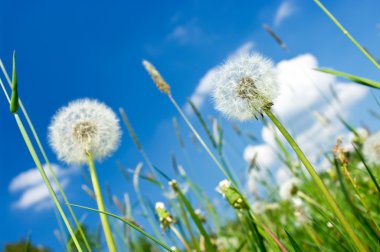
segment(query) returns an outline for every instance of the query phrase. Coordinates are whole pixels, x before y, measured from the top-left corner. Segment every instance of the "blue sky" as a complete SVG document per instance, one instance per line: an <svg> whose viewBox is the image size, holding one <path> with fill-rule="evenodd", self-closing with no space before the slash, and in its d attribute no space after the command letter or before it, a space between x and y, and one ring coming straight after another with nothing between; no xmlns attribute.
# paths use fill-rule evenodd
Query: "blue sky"
<svg viewBox="0 0 380 252"><path fill-rule="evenodd" d="M1 1L0 16L0 56L9 71L12 51L17 50L20 95L48 152L50 160L67 169L71 169L57 161L47 144L46 132L52 116L58 108L77 98L86 97L96 98L106 103L116 111L120 107L124 107L148 153L157 165L170 172L170 150L180 155L171 124L171 119L176 113L166 97L157 91L141 64L141 59L147 59L154 63L172 86L174 96L180 104L185 104L186 98L192 96L203 78L210 70L239 49L250 48L271 57L276 62L294 58L300 55L309 54L309 58L301 58L301 64L317 60L320 65L376 79L380 76L375 68L342 34L312 1L289 0L279 1L166 1L115 1L111 3L88 1ZM49 208L37 211L36 204L22 208L14 206L26 190L11 191L10 183L16 176L34 167L14 120L9 112L5 98L1 94L0 99L0 193L2 201L0 208L0 244L24 237L31 230L34 242L45 244L58 251L62 249L52 233L57 227L53 211ZM380 3L374 0L344 0L325 4L358 40L375 55L380 55L380 30L376 26L380 21L378 14ZM108 180L114 192L120 196L125 190L133 196L132 187L123 180L115 165L115 160L119 159L128 167L134 167L141 159L125 131L122 144L113 157L98 165L98 170L103 184ZM198 159L190 173L211 193L221 175L206 156L192 148L191 152ZM366 113L368 107L374 106L370 93L364 93L356 102L347 105L350 109L349 120L357 125L365 123L377 131L376 124ZM61 178L68 180L67 192L72 202L94 206L94 204L79 187L84 183L79 172L66 172ZM281 37L289 48L288 52L283 51L261 28L264 23L269 24ZM262 131L260 123L255 122L242 125L260 136ZM202 110L203 114L214 113L210 100L206 93ZM162 200L162 196L155 193L150 185L144 185L143 191L153 199ZM232 141L242 153L245 147L240 141ZM349 88L342 83L340 90L350 96ZM240 171L244 171L244 160L238 160ZM322 79L325 88L327 82L336 82L336 79ZM189 133L181 121L182 130L185 136ZM200 168L204 174L201 178L195 174ZM230 150L232 161L239 155ZM95 220L97 216L88 213L87 218ZM293 67L285 62L282 70ZM263 140L264 147L270 140ZM302 84L302 78L297 83Z"/></svg>

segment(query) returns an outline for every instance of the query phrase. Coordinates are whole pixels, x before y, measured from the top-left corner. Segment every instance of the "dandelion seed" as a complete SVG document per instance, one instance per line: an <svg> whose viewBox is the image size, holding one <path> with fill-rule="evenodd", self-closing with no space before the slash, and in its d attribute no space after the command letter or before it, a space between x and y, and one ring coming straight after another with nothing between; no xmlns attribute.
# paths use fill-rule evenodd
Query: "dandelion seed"
<svg viewBox="0 0 380 252"><path fill-rule="evenodd" d="M81 99L69 103L68 106L61 108L54 117L49 128L49 140L52 147L59 159L69 164L85 164L88 160L87 153L90 152L95 160L100 160L108 156L116 150L119 144L121 133L118 119L113 111L104 104L95 100L87 99Z"/></svg>
<svg viewBox="0 0 380 252"><path fill-rule="evenodd" d="M255 118L273 105L273 100L277 97L278 87L272 61L256 53L249 54L247 53L242 53L227 60L225 64L220 66L213 81L216 85L213 96L214 98L216 109L223 113L229 117L243 121Z"/></svg>
<svg viewBox="0 0 380 252"><path fill-rule="evenodd" d="M298 193L300 181L299 180L295 178L291 178L284 182L280 187L279 196L284 200L288 200L290 199Z"/></svg>
<svg viewBox="0 0 380 252"><path fill-rule="evenodd" d="M380 132L377 133L371 136L364 142L363 147L363 153L366 158L366 159L370 164L379 165L380 163Z"/></svg>

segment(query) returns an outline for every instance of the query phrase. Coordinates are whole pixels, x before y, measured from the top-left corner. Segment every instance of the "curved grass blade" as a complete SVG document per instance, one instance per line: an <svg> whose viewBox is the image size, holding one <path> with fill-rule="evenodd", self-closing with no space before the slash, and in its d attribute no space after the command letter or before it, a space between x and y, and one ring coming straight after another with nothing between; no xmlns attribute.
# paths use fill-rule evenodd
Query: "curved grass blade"
<svg viewBox="0 0 380 252"><path fill-rule="evenodd" d="M147 233L142 229L131 222L124 219L124 218L114 214L108 212L102 211L96 209L83 206L74 204L69 204L72 206L77 207L91 211L108 215L109 216L117 219L123 222L132 228L139 232L146 237L154 242L159 245L166 250L171 252L175 252L168 247L168 246L161 242L159 240Z"/></svg>
<svg viewBox="0 0 380 252"><path fill-rule="evenodd" d="M17 113L19 107L18 88L18 84L16 70L16 54L14 51L13 55L13 59L12 66L13 64L12 73L12 90L10 106L10 110L13 114Z"/></svg>
<svg viewBox="0 0 380 252"><path fill-rule="evenodd" d="M301 252L303 251L299 246L295 240L285 228L284 230L292 246L295 251L296 252Z"/></svg>
<svg viewBox="0 0 380 252"><path fill-rule="evenodd" d="M317 68L316 71L322 72L345 78L354 82L360 84L371 87L375 88L380 89L380 82L377 82L370 79L357 76L346 73L325 68Z"/></svg>
<svg viewBox="0 0 380 252"><path fill-rule="evenodd" d="M380 187L376 180L376 179L368 165L365 160L362 153L361 152L357 147L358 146L353 145L355 150L358 155L360 159L364 165L368 173L371 178L371 179L375 185L379 193L380 193Z"/></svg>
<svg viewBox="0 0 380 252"><path fill-rule="evenodd" d="M380 70L380 64L370 55L366 49L357 42L354 38L343 26L334 16L333 14L329 12L325 6L318 0L314 0L314 1L321 9L334 23L343 33L343 34L347 36L355 46L357 46L360 51L374 64L376 68Z"/></svg>
<svg viewBox="0 0 380 252"><path fill-rule="evenodd" d="M204 227L201 221L195 212L195 211L188 200L177 185L172 184L173 190L178 193L178 197L183 203L190 215L201 234L204 238L205 239L206 251L216 251L213 245L212 244L211 239Z"/></svg>

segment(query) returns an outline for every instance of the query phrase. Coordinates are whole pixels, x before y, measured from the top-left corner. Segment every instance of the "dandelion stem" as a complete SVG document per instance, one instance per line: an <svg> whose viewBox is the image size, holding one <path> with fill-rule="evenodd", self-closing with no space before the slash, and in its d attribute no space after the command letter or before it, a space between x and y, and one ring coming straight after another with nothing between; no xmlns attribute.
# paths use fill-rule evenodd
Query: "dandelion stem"
<svg viewBox="0 0 380 252"><path fill-rule="evenodd" d="M300 148L293 138L282 124L277 118L268 108L265 112L271 120L279 130L291 146L311 176L317 186L324 196L326 200L330 206L332 210L341 223L343 227L359 251L367 251L366 247L363 244L359 239L353 230L351 226L342 213L329 191L320 178L310 162Z"/></svg>
<svg viewBox="0 0 380 252"><path fill-rule="evenodd" d="M96 171L91 151L87 153L88 159L88 163L92 182L95 195L99 211L104 212L106 211L102 195L100 188L99 182ZM100 213L100 217L108 248L110 252L116 252L116 246L112 234L109 223L108 218L106 214Z"/></svg>
<svg viewBox="0 0 380 252"><path fill-rule="evenodd" d="M343 26L334 16L333 14L329 12L325 6L318 0L314 0L314 1L322 10L335 24L351 41L355 46L357 46L360 51L374 64L376 68L380 70L380 65L370 54L367 50L356 41L353 37Z"/></svg>

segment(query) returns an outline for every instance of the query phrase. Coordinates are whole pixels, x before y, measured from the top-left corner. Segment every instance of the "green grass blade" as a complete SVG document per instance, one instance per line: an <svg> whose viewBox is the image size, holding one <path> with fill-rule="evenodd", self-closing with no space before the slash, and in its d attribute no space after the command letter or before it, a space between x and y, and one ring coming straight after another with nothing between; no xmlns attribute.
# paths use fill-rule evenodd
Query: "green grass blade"
<svg viewBox="0 0 380 252"><path fill-rule="evenodd" d="M285 232L295 252L303 252L303 251L299 246L295 240L288 231L284 229Z"/></svg>
<svg viewBox="0 0 380 252"><path fill-rule="evenodd" d="M329 12L327 8L318 0L314 0L314 1L321 9L334 23L343 33L343 34L347 36L350 40L366 57L374 64L376 68L380 70L380 64L370 55L366 49L357 42L354 38L343 26L334 16L333 14Z"/></svg>
<svg viewBox="0 0 380 252"><path fill-rule="evenodd" d="M364 158L362 153L361 152L357 147L358 146L353 145L355 150L358 155L360 159L364 165L371 179L375 185L376 188L380 195L380 187L377 181L376 180L376 179L367 163Z"/></svg>
<svg viewBox="0 0 380 252"><path fill-rule="evenodd" d="M194 113L198 119L206 133L206 134L211 142L214 148L217 149L217 145L216 141L213 136L209 128L206 123L201 114L194 104L189 98L188 101L188 102Z"/></svg>
<svg viewBox="0 0 380 252"><path fill-rule="evenodd" d="M133 223L119 216L108 212L102 211L96 209L83 206L74 204L71 204L71 206L77 207L91 211L108 215L109 216L117 219L123 222L132 228L139 232L147 238L151 240L166 250L171 252L175 252L169 248L171 247L169 247L151 235L144 231L144 230L137 226Z"/></svg>
<svg viewBox="0 0 380 252"><path fill-rule="evenodd" d="M13 55L13 59L12 78L12 90L10 106L10 111L14 114L18 112L19 105L18 88L18 84L16 70L16 54L14 51Z"/></svg>
<svg viewBox="0 0 380 252"><path fill-rule="evenodd" d="M315 69L315 70L326 73L331 74L336 76L345 78L354 82L360 84L371 87L375 88L380 89L380 82L377 82L370 79L357 76L342 72L324 68L319 68Z"/></svg>
<svg viewBox="0 0 380 252"><path fill-rule="evenodd" d="M201 221L196 214L193 208L188 200L180 189L176 183L173 187L174 191L178 193L178 196L183 203L190 215L196 226L203 237L204 237L206 246L206 251L215 251L215 249L213 245L212 244L211 239L203 225Z"/></svg>

